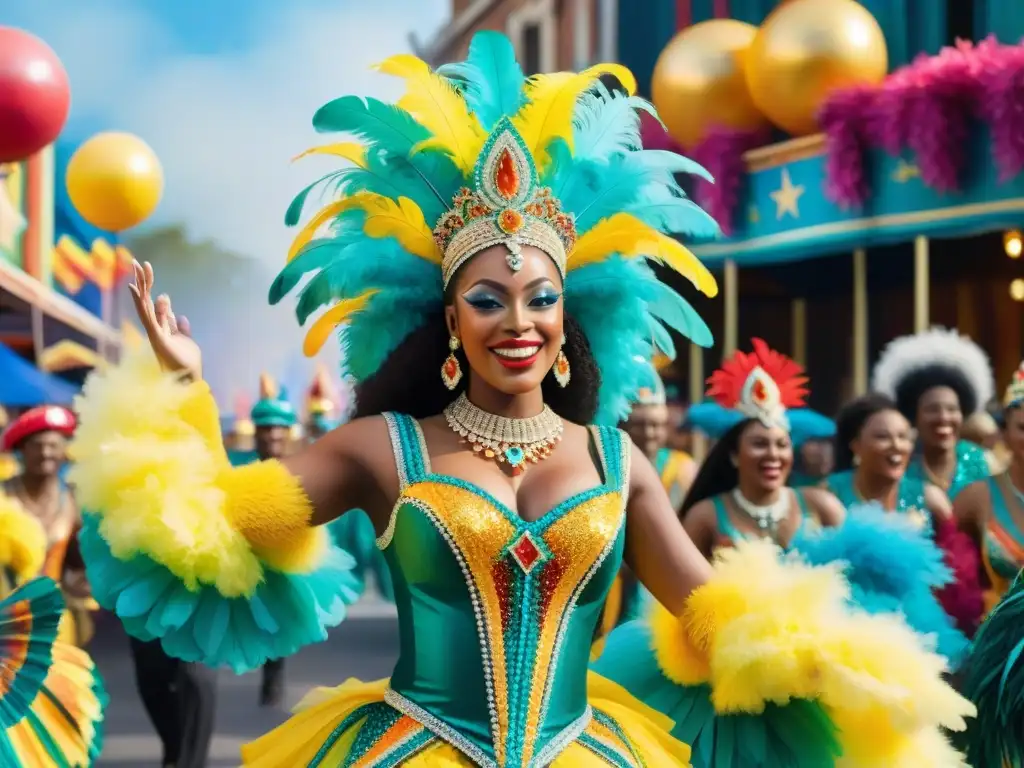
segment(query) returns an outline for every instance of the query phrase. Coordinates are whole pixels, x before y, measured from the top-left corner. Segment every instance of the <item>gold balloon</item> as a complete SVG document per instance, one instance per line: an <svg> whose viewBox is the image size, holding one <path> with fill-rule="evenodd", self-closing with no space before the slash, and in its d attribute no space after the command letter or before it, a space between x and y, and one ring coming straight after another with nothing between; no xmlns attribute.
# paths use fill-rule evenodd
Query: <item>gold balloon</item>
<svg viewBox="0 0 1024 768"><path fill-rule="evenodd" d="M162 195L164 179L161 165L153 150L141 139L134 135L117 132L104 132L93 136L78 148L69 162L66 174L66 185L72 203L83 218L97 228L112 232L119 232L137 225L150 216L157 206Z"/></svg>
<svg viewBox="0 0 1024 768"><path fill-rule="evenodd" d="M861 84L877 84L886 76L888 64L887 48L881 27L868 10L853 0L789 0L771 13L763 23L750 49L746 74L749 90L754 102L775 125L795 136L811 134L818 130L817 113L827 96L836 89Z"/></svg>
<svg viewBox="0 0 1024 768"><path fill-rule="evenodd" d="M703 22L683 30L673 38L659 56L652 77L652 99L671 136L685 148L691 148L705 138L710 128L717 126L746 130L754 130L767 125L767 121L754 104L748 91L744 75L747 53L757 33L757 27L738 21L723 19Z"/></svg>

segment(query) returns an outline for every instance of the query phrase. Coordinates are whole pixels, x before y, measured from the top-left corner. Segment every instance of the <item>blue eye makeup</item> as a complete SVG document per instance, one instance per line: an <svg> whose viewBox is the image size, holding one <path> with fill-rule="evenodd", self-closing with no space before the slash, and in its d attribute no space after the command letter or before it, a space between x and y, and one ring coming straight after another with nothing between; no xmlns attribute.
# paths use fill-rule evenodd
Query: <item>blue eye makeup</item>
<svg viewBox="0 0 1024 768"><path fill-rule="evenodd" d="M498 298L492 293L485 291L471 291L462 297L468 304L475 309L482 311L491 311L500 309L504 306Z"/></svg>
<svg viewBox="0 0 1024 768"><path fill-rule="evenodd" d="M532 308L545 308L553 306L558 303L561 297L560 293L551 289L540 292L530 300L529 305Z"/></svg>

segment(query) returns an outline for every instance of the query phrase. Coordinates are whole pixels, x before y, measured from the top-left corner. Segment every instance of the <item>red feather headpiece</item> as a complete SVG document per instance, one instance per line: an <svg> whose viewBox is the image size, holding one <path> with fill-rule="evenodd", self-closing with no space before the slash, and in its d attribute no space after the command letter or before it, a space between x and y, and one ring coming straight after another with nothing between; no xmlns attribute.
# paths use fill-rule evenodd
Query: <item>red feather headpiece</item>
<svg viewBox="0 0 1024 768"><path fill-rule="evenodd" d="M762 339L754 338L752 342L753 353L738 351L707 379L707 396L713 398L722 407L737 410L768 425L789 426L785 417L785 409L805 406L808 379L802 366L786 356L771 349Z"/></svg>

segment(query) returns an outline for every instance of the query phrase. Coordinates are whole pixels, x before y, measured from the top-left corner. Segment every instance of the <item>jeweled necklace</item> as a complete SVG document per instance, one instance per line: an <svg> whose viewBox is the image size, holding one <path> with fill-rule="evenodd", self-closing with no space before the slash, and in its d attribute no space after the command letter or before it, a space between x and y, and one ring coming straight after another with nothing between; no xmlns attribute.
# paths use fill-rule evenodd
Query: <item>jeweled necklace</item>
<svg viewBox="0 0 1024 768"><path fill-rule="evenodd" d="M761 532L768 532L773 538L781 523L787 518L789 510L789 499L787 494L782 493L777 500L767 505L756 505L744 497L738 488L734 488L731 495L738 508L756 524Z"/></svg>
<svg viewBox="0 0 1024 768"><path fill-rule="evenodd" d="M536 463L550 455L551 450L561 439L564 429L563 420L547 406L536 416L525 418L510 418L489 413L472 404L464 393L444 409L444 415L450 428L472 447L473 452L510 466L514 475L523 472L529 463Z"/></svg>

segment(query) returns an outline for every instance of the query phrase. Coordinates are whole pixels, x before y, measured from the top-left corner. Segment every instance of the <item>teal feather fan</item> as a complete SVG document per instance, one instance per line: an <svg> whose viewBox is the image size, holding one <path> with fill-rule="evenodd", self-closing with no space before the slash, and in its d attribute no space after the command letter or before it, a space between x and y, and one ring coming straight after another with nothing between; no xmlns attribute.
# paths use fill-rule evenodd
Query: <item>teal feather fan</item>
<svg viewBox="0 0 1024 768"><path fill-rule="evenodd" d="M969 721L967 731L953 735L957 747L965 752L970 765L998 768L1019 768L1024 765L1024 647L1024 571L1018 575L1007 593L982 625L975 638L967 661L962 669L961 692L977 706L977 717Z"/></svg>
<svg viewBox="0 0 1024 768"><path fill-rule="evenodd" d="M405 79L408 92L394 105L350 95L334 100L315 113L314 126L320 132L345 134L349 140L312 150L345 158L350 164L316 181L298 195L285 216L289 226L297 223L311 195L324 195L331 199L298 233L285 266L270 289L270 302L277 303L310 275L299 295L297 313L301 323L326 308L307 333L306 352L312 354L339 328L348 374L359 382L373 375L399 344L443 307L442 256L445 241L432 232L461 189L475 187L474 170L491 133L512 130L531 156L540 180L575 223L575 238L566 249L565 309L579 322L602 371L598 420L613 423L626 414L642 374L631 361L638 355L649 358L654 348L673 350L671 331L709 347L713 336L691 305L657 280L648 263L660 263L687 277L703 293L714 296L718 289L708 270L674 236L712 238L719 232L713 219L687 198L676 180L676 174L708 175L698 164L672 153L641 148L640 113L657 116L652 105L632 93L636 83L627 69L615 64L595 66L582 73L556 73L525 78L506 36L485 30L473 37L466 61L444 66L433 72L415 56L398 55L380 64L380 71ZM626 93L612 92L598 79L605 74L616 76Z"/></svg>

